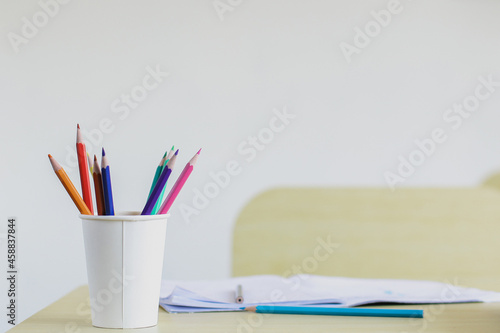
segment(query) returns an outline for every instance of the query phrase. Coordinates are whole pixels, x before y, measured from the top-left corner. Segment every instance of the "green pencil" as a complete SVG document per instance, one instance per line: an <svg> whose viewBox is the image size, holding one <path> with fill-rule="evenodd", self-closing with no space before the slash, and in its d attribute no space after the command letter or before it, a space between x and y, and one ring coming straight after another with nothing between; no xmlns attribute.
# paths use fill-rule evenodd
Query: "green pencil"
<svg viewBox="0 0 500 333"><path fill-rule="evenodd" d="M148 197L149 198L157 182L163 168L166 164L165 160L167 155L167 153L166 151L157 167L151 187L149 192Z"/></svg>
<svg viewBox="0 0 500 333"><path fill-rule="evenodd" d="M157 214L162 204L166 189L166 185L165 185L153 209L151 214L153 215ZM173 145L170 151L167 156L163 166L161 170L162 173L163 171L163 170L168 162L170 160L174 153L174 147Z"/></svg>

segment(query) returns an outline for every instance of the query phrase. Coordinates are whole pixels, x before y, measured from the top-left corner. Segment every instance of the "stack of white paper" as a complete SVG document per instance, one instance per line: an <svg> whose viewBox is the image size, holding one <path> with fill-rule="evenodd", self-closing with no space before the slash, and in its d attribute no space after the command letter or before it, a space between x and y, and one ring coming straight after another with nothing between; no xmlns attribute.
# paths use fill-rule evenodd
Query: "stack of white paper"
<svg viewBox="0 0 500 333"><path fill-rule="evenodd" d="M347 307L373 303L401 303L406 304L443 303L478 302L500 302L500 293L470 288L464 288L448 283L412 280L374 279L366 279L309 275L297 275L287 278L271 275L252 276L208 281L162 281L160 305L169 312L176 313L185 312L238 311L247 306L264 304L271 305L305 306L310 305ZM244 300L243 304L235 303L235 292L238 285L242 285Z"/></svg>

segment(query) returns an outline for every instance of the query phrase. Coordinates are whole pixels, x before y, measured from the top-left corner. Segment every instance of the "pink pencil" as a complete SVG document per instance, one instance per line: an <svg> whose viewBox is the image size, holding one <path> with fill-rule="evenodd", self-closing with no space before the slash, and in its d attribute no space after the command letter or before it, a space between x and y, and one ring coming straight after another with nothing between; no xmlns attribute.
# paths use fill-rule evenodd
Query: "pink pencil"
<svg viewBox="0 0 500 333"><path fill-rule="evenodd" d="M175 183L158 212L158 214L166 214L169 210L174 201L184 185L188 178L191 173L200 153L201 149L200 149L189 162L188 162Z"/></svg>

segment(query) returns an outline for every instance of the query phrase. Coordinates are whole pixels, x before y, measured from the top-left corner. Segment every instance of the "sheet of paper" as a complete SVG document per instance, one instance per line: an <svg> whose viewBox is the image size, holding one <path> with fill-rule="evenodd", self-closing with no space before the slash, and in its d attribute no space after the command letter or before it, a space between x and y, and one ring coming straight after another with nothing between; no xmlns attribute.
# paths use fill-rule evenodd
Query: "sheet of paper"
<svg viewBox="0 0 500 333"><path fill-rule="evenodd" d="M500 293L456 286L446 283L430 281L383 279L365 279L308 275L297 275L287 278L271 275L259 275L218 280L192 281L162 281L160 305L170 312L238 311L245 306L264 304L269 304L299 306L309 305L320 306L352 306L383 302L412 304L435 303L480 302L500 302ZM243 285L244 303L240 304L235 303L235 292L238 284Z"/></svg>

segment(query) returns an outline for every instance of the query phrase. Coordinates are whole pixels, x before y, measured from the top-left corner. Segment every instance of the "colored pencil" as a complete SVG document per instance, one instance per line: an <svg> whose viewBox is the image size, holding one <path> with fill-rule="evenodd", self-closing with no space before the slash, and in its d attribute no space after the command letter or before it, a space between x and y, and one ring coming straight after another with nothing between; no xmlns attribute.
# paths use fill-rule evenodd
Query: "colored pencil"
<svg viewBox="0 0 500 333"><path fill-rule="evenodd" d="M162 190L158 200L156 202L152 211L151 215L156 215L158 212L163 202L165 196L166 188L168 187L164 186ZM166 164L171 159L173 154L174 154L174 146L172 146L172 147L166 158L166 160L165 164L162 169L162 172Z"/></svg>
<svg viewBox="0 0 500 333"><path fill-rule="evenodd" d="M94 155L94 159L93 166L94 164L93 175L94 185L95 191L96 203L97 207L98 215L106 215L105 210L105 204L104 199L103 186L101 172L97 159L96 155Z"/></svg>
<svg viewBox="0 0 500 333"><path fill-rule="evenodd" d="M174 166L177 157L178 149L174 155L169 161L162 172L160 176L150 197L149 197L143 210L140 215L151 215L154 207L159 197L161 192L165 186Z"/></svg>
<svg viewBox="0 0 500 333"><path fill-rule="evenodd" d="M81 214L93 215L82 198L68 176L64 170L58 162L49 154L48 156L55 173L75 204L79 210Z"/></svg>
<svg viewBox="0 0 500 333"><path fill-rule="evenodd" d="M156 170L151 186L150 191L148 195L148 199L153 191L153 190L162 171L166 161L167 153L169 152L165 152L163 156L156 169Z"/></svg>
<svg viewBox="0 0 500 333"><path fill-rule="evenodd" d="M90 170L90 174L92 177L93 171L93 162L89 153L87 152L86 151L87 156L89 169Z"/></svg>
<svg viewBox="0 0 500 333"><path fill-rule="evenodd" d="M178 178L176 182L167 196L159 211L159 214L166 214L169 210L174 201L190 175L201 151L201 148L189 162L188 162Z"/></svg>
<svg viewBox="0 0 500 333"><path fill-rule="evenodd" d="M114 215L114 209L112 189L111 183L110 170L107 158L105 154L104 148L102 148L102 161L101 166L103 193L104 200L105 206L105 215Z"/></svg>
<svg viewBox="0 0 500 333"><path fill-rule="evenodd" d="M175 152L174 148L174 144L171 148L171 150L169 151L166 159L169 160L173 156Z"/></svg>
<svg viewBox="0 0 500 333"><path fill-rule="evenodd" d="M380 317L400 317L423 318L423 310L397 309L378 309L356 308L336 308L326 307L284 306L262 306L257 306L245 307L244 310L260 313L288 314L311 315L323 315L346 316L357 316Z"/></svg>
<svg viewBox="0 0 500 333"><path fill-rule="evenodd" d="M238 286L237 284L236 293L235 302L240 304L244 302L243 292L242 290L242 286L240 283Z"/></svg>
<svg viewBox="0 0 500 333"><path fill-rule="evenodd" d="M92 194L91 192L89 171L87 159L86 148L81 136L80 127L77 123L77 141L76 145L78 158L79 170L81 183L81 187L83 199L91 213L93 214Z"/></svg>

